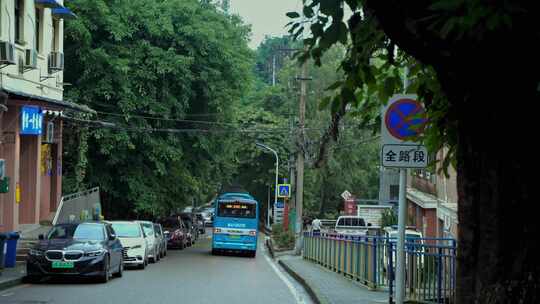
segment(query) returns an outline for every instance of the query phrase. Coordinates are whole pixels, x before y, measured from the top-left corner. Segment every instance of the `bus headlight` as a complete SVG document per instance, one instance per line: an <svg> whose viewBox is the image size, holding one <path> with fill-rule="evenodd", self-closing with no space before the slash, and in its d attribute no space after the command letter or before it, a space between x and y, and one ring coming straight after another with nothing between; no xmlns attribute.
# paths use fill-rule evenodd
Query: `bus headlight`
<svg viewBox="0 0 540 304"><path fill-rule="evenodd" d="M251 230L250 232L249 230L249 235L252 236L256 236L257 234L256 230Z"/></svg>
<svg viewBox="0 0 540 304"><path fill-rule="evenodd" d="M221 233L221 229L219 228L214 228L214 233Z"/></svg>

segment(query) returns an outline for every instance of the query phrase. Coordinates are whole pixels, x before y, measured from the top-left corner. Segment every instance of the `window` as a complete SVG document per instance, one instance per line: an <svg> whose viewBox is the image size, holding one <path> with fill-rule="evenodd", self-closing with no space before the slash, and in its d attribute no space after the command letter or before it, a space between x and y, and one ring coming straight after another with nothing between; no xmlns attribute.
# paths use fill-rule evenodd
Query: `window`
<svg viewBox="0 0 540 304"><path fill-rule="evenodd" d="M35 48L38 53L40 52L41 45L41 17L41 10L38 8L36 8L35 11Z"/></svg>
<svg viewBox="0 0 540 304"><path fill-rule="evenodd" d="M390 200L398 200L399 198L399 185L390 185L389 194Z"/></svg>
<svg viewBox="0 0 540 304"><path fill-rule="evenodd" d="M112 227L116 233L118 237L125 238L136 238L141 237L141 233L140 229L138 225L133 223L114 223L116 224L112 224Z"/></svg>
<svg viewBox="0 0 540 304"><path fill-rule="evenodd" d="M24 36L23 38L24 27L23 29L24 21L24 0L15 0L15 21L14 19L15 25L15 41L18 43L22 43Z"/></svg>
<svg viewBox="0 0 540 304"><path fill-rule="evenodd" d="M104 240L104 231L102 225L90 224L81 224L79 225L62 225L56 226L50 231L48 235L48 239L66 239L71 238L79 240Z"/></svg>
<svg viewBox="0 0 540 304"><path fill-rule="evenodd" d="M153 224L149 223L142 223L142 226L144 231L146 235L151 236L149 235L154 235L154 231Z"/></svg>
<svg viewBox="0 0 540 304"><path fill-rule="evenodd" d="M224 217L243 218L256 218L256 205L250 203L232 202L230 203L220 203L219 205L218 216Z"/></svg>
<svg viewBox="0 0 540 304"><path fill-rule="evenodd" d="M52 31L51 40L52 38L51 45L51 50L53 53L56 49L56 40L57 25L57 21L53 19L52 26Z"/></svg>
<svg viewBox="0 0 540 304"><path fill-rule="evenodd" d="M59 40L60 38L59 34L60 22L58 19L53 19L52 24L52 35L51 40L52 38L51 45L51 52L59 52L60 46Z"/></svg>

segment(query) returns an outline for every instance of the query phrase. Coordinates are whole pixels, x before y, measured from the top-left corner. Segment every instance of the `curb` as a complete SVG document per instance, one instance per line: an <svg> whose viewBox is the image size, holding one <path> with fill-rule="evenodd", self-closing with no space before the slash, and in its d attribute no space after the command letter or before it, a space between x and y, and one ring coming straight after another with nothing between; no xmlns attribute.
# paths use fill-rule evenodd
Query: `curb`
<svg viewBox="0 0 540 304"><path fill-rule="evenodd" d="M278 260L278 264L291 276L304 288L312 300L315 304L329 304L329 301L321 294L317 288L313 287L300 275L291 268L284 262L282 260Z"/></svg>
<svg viewBox="0 0 540 304"><path fill-rule="evenodd" d="M274 250L272 245L271 240L269 237L267 240L266 238L265 244L268 249L269 252L272 259L276 259L275 258Z"/></svg>
<svg viewBox="0 0 540 304"><path fill-rule="evenodd" d="M0 282L0 291L13 287L19 285L23 283L23 277L19 277L21 278L16 278ZM1 275L0 277L1 279Z"/></svg>

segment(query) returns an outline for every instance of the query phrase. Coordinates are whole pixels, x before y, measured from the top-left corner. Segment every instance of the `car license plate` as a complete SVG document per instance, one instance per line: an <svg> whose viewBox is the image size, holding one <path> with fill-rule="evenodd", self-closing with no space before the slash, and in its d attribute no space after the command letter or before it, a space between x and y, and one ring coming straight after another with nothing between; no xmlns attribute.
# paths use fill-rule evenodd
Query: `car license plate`
<svg viewBox="0 0 540 304"><path fill-rule="evenodd" d="M74 268L74 262L57 261L53 261L52 264L52 268L65 269L69 269Z"/></svg>

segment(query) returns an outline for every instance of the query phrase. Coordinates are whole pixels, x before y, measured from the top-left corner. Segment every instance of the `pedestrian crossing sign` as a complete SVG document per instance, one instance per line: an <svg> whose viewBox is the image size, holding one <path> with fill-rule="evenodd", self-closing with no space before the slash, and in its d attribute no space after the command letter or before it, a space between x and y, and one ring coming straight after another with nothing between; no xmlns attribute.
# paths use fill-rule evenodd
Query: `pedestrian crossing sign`
<svg viewBox="0 0 540 304"><path fill-rule="evenodd" d="M278 197L283 198L289 198L290 196L290 184L278 184Z"/></svg>

